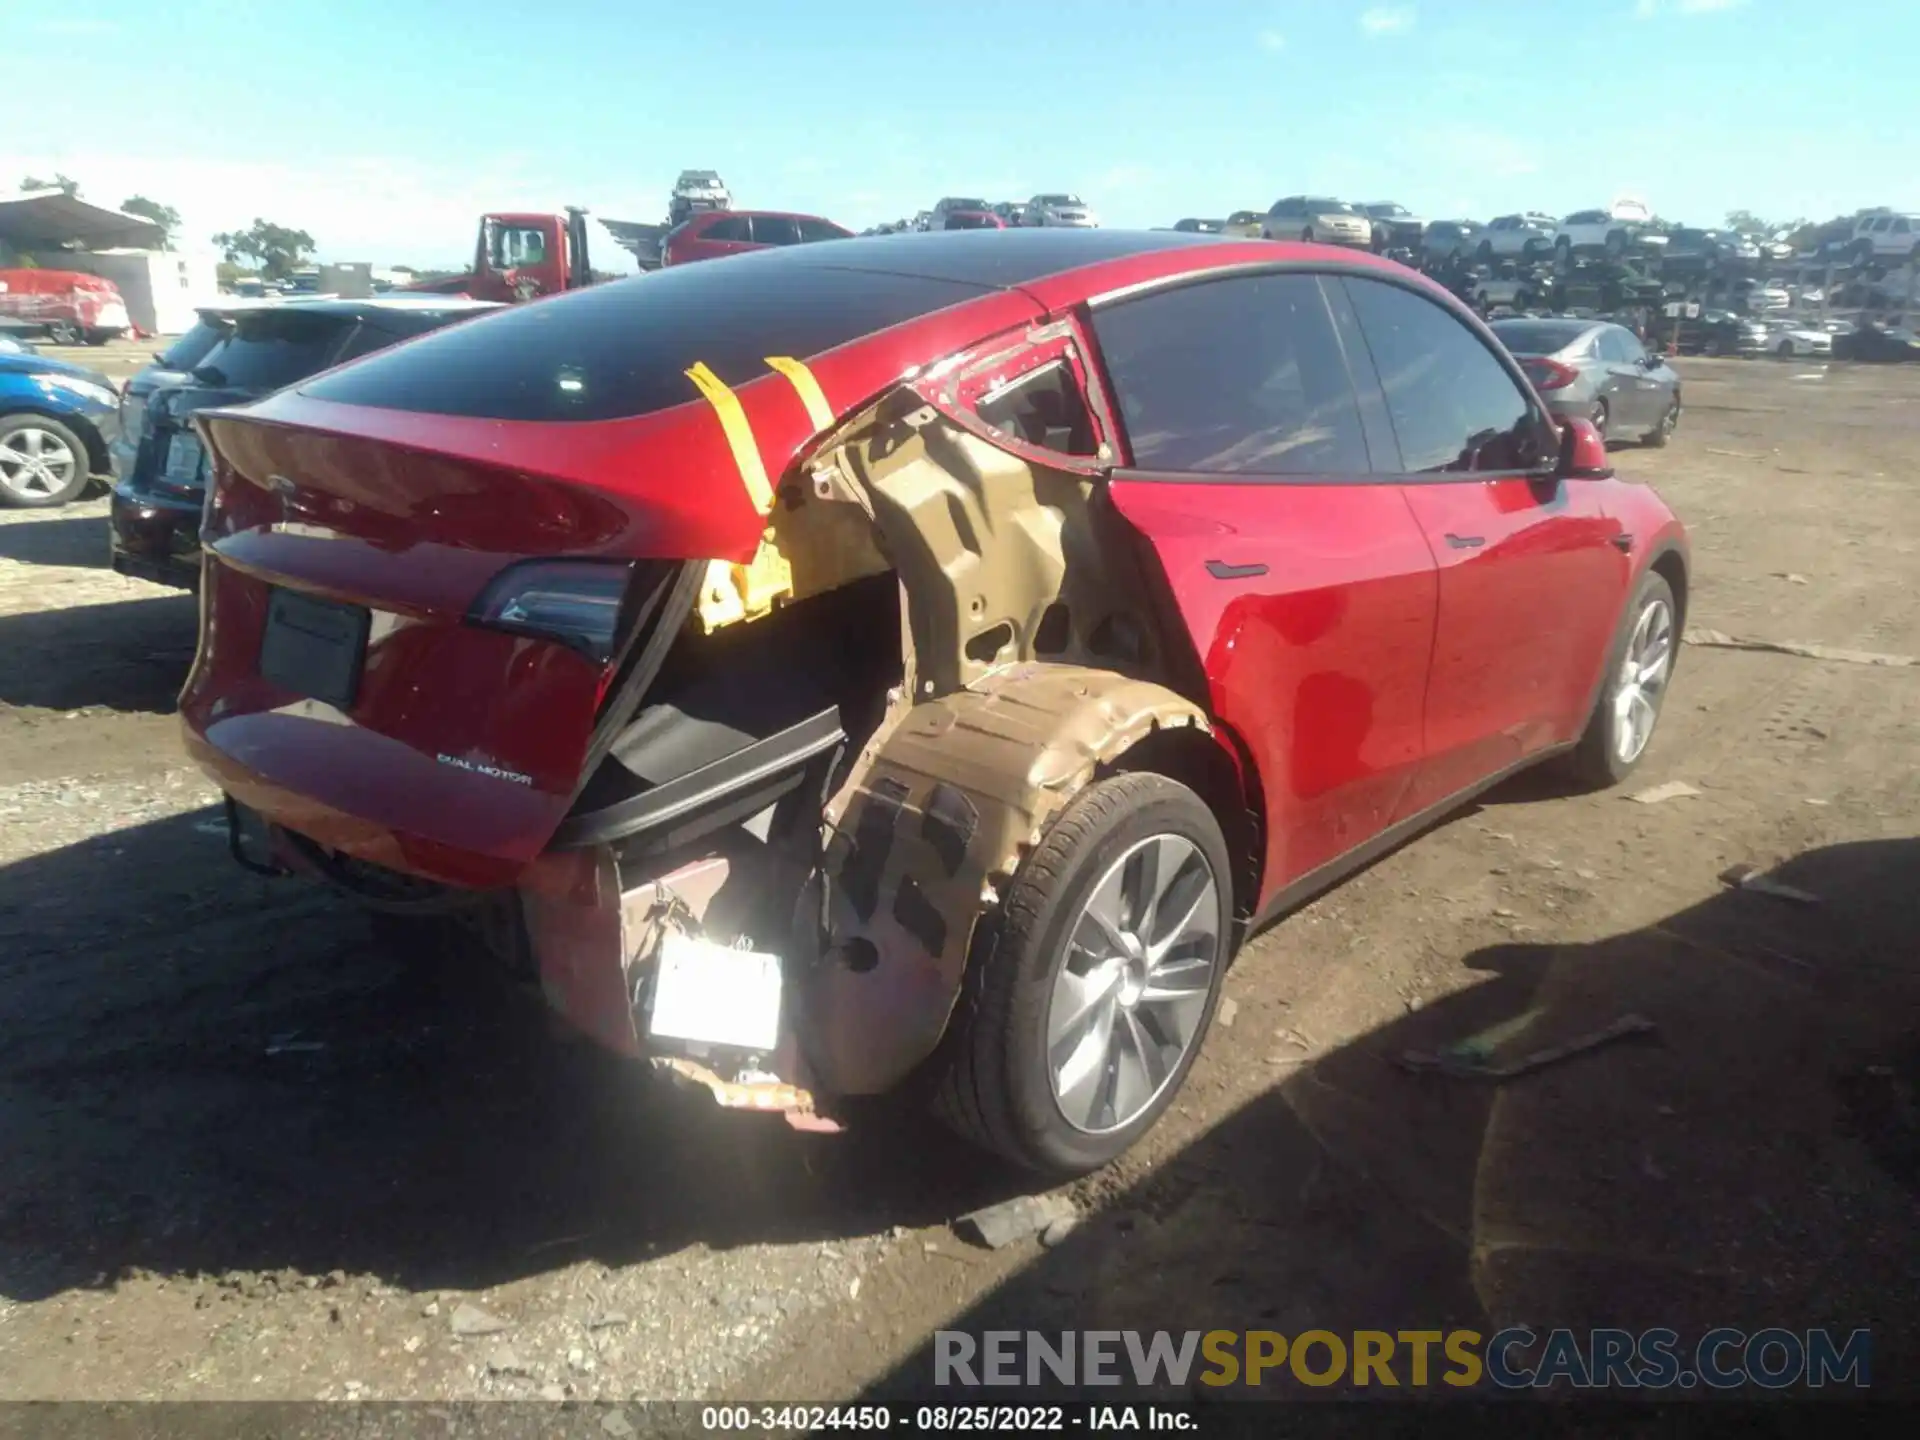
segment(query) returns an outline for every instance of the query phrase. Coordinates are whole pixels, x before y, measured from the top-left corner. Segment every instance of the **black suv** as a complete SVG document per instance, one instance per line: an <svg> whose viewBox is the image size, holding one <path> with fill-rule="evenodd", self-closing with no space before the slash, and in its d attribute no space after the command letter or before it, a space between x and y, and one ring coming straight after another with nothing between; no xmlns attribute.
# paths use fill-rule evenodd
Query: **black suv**
<svg viewBox="0 0 1920 1440"><path fill-rule="evenodd" d="M194 411L255 400L345 362L500 306L454 297L391 298L295 301L225 315L230 327L178 384L156 389L147 395L132 461L113 490L110 507L112 566L119 573L188 589L197 588L200 574L199 531L207 475L204 448L190 420Z"/></svg>

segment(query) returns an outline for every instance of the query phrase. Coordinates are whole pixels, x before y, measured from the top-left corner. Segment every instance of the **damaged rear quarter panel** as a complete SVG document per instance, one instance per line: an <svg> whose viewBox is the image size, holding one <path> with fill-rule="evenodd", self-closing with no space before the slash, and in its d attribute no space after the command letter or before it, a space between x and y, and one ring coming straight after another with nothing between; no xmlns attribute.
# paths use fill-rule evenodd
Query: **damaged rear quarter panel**
<svg viewBox="0 0 1920 1440"><path fill-rule="evenodd" d="M897 1084L935 1049L955 1007L978 920L1052 819L1102 770L1148 736L1171 726L1209 727L1201 707L1153 681L1077 665L1027 662L1008 666L966 689L914 706L878 744L853 782L828 807L833 950L803 984L811 1057L824 1090L841 1094L877 1094Z"/></svg>

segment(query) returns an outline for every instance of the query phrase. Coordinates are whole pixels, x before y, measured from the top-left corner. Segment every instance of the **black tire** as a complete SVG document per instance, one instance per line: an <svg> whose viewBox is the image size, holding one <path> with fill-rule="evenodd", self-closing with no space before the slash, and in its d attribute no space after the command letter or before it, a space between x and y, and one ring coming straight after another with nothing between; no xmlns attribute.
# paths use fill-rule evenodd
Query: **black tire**
<svg viewBox="0 0 1920 1440"><path fill-rule="evenodd" d="M1595 401L1589 418L1604 442L1608 437L1608 425L1610 417L1610 411L1607 403L1603 398Z"/></svg>
<svg viewBox="0 0 1920 1440"><path fill-rule="evenodd" d="M1300 238L1303 242L1312 242L1315 238L1312 227L1309 226L1303 229Z"/></svg>
<svg viewBox="0 0 1920 1440"><path fill-rule="evenodd" d="M1718 339L1708 339L1703 345L1703 354L1709 358L1719 358L1722 353L1722 345Z"/></svg>
<svg viewBox="0 0 1920 1440"><path fill-rule="evenodd" d="M1493 258L1493 249L1490 241L1482 240L1476 252L1477 259L1482 263L1490 263ZM1456 250L1456 258L1460 252Z"/></svg>
<svg viewBox="0 0 1920 1440"><path fill-rule="evenodd" d="M1791 341L1784 338L1776 349L1775 354L1781 359L1790 359L1794 357L1795 351Z"/></svg>
<svg viewBox="0 0 1920 1440"><path fill-rule="evenodd" d="M1680 617L1671 586L1663 576L1650 570L1643 575L1625 609L1609 652L1595 704L1576 748L1568 754L1565 767L1573 779L1587 789L1605 789L1626 779L1641 764L1676 665L1680 647ZM1619 742L1620 728L1616 705L1622 686L1621 669L1641 616L1656 602L1664 605L1670 622L1670 647L1666 673L1654 709L1648 739L1631 758L1622 758Z"/></svg>
<svg viewBox="0 0 1920 1440"><path fill-rule="evenodd" d="M1676 395L1658 425L1643 438L1643 444L1650 448L1663 448L1667 446L1680 420L1682 409L1679 397Z"/></svg>
<svg viewBox="0 0 1920 1440"><path fill-rule="evenodd" d="M55 508L70 502L84 491L90 479L90 453L83 439L68 426L49 416L34 412L24 412L0 417L0 453L7 449L10 437L33 431L39 431L63 444L73 458L71 472L63 482L46 491L27 493L10 482L10 471L0 468L0 506L21 509Z"/></svg>
<svg viewBox="0 0 1920 1440"><path fill-rule="evenodd" d="M1232 941L1231 865L1219 824L1205 802L1189 788L1156 773L1120 774L1090 786L1057 818L1015 875L992 937L972 964L945 1046L944 1064L933 1099L935 1114L965 1138L1030 1170L1061 1176L1087 1173L1123 1153L1149 1130L1180 1090L1210 1026ZM1078 1129L1067 1121L1054 1097L1045 1037L1054 982L1067 958L1069 938L1088 898L1108 869L1132 847L1159 834L1188 840L1211 866L1219 908L1216 933L1222 938L1202 1009L1191 1041L1150 1102L1125 1126L1099 1134Z"/></svg>
<svg viewBox="0 0 1920 1440"><path fill-rule="evenodd" d="M83 329L76 322L61 320L50 323L47 329L48 339L52 344L75 346L82 344L85 338Z"/></svg>
<svg viewBox="0 0 1920 1440"><path fill-rule="evenodd" d="M85 343L90 346L104 346L120 332L104 330L96 330L85 333Z"/></svg>
<svg viewBox="0 0 1920 1440"><path fill-rule="evenodd" d="M1572 255L1572 243L1567 237L1562 236L1557 238L1554 244L1554 256L1556 265L1562 269L1570 267Z"/></svg>

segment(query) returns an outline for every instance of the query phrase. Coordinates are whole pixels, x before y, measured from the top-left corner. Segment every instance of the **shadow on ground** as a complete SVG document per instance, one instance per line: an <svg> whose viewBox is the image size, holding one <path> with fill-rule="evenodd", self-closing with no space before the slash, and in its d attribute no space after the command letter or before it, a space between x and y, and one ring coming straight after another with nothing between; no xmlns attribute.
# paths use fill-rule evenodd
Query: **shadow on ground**
<svg viewBox="0 0 1920 1440"><path fill-rule="evenodd" d="M190 594L158 593L150 597L114 603L56 608L0 617L0 705L66 711L95 707L131 712L171 713L192 661L197 637L197 600ZM0 527L0 541L11 535L48 526Z"/></svg>
<svg viewBox="0 0 1920 1440"><path fill-rule="evenodd" d="M0 559L25 564L71 568L108 568L110 546L108 520L103 514L96 514L0 525Z"/></svg>
<svg viewBox="0 0 1920 1440"><path fill-rule="evenodd" d="M1468 958L1482 983L1370 1034L1287 1078L1172 1159L949 1326L962 1331L1213 1330L1496 1330L1507 1325L1669 1327L1694 1340L1712 1326L1873 1328L1873 1388L1912 1395L1920 1343L1920 919L1920 840L1834 845L1782 865L1775 878L1820 896L1817 907L1731 889L1660 924L1588 945L1501 945ZM1631 1013L1659 1027L1504 1082L1409 1072L1402 1058L1471 1042L1501 1061L1567 1044ZM888 1399L928 1394L935 1378L932 1337L873 1389ZM1261 1394L1353 1396L1347 1385L1311 1391L1277 1371ZM1404 1349L1396 1366L1403 1387L1411 1378Z"/></svg>
<svg viewBox="0 0 1920 1440"><path fill-rule="evenodd" d="M685 1245L835 1238L930 1222L1014 1192L1021 1182L930 1133L923 1118L876 1115L852 1137L801 1136L775 1117L721 1116L703 1092L680 1092L586 1044L557 1041L540 1002L466 955L406 955L374 942L366 917L309 884L255 878L230 862L215 809L101 836L0 870L0 1154L0 1296L20 1301L111 1282L135 1268L167 1275L275 1271L368 1273L414 1289L485 1287L593 1257L618 1265Z"/></svg>

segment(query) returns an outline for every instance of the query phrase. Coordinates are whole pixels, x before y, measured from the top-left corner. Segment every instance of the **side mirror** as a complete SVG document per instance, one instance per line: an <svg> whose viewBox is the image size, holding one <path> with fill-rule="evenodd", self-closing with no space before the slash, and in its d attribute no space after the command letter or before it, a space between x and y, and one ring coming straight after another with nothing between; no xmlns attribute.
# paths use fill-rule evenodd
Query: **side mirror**
<svg viewBox="0 0 1920 1440"><path fill-rule="evenodd" d="M1595 426L1584 417L1555 417L1561 433L1561 445L1557 478L1569 480L1602 480L1612 478L1615 473L1607 454L1604 440Z"/></svg>

